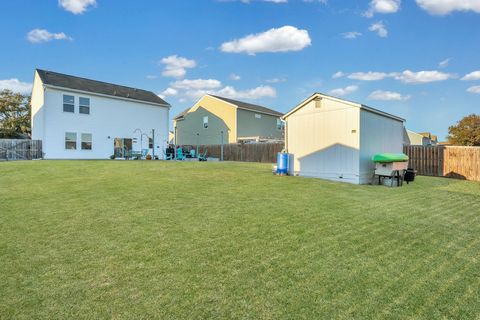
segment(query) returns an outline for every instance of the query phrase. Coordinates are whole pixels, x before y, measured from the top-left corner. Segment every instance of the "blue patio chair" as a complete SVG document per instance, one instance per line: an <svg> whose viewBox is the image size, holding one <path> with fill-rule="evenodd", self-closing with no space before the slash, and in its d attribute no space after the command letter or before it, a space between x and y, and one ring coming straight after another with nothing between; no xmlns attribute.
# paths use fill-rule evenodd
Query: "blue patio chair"
<svg viewBox="0 0 480 320"><path fill-rule="evenodd" d="M183 149L181 148L179 148L177 149L176 160L184 160L186 157L184 153L183 154Z"/></svg>
<svg viewBox="0 0 480 320"><path fill-rule="evenodd" d="M205 149L203 154L201 153L199 153L198 157L199 161L207 161L207 149Z"/></svg>
<svg viewBox="0 0 480 320"><path fill-rule="evenodd" d="M172 153L168 153L168 155L166 151L162 152L164 153L164 160L173 160L173 155Z"/></svg>

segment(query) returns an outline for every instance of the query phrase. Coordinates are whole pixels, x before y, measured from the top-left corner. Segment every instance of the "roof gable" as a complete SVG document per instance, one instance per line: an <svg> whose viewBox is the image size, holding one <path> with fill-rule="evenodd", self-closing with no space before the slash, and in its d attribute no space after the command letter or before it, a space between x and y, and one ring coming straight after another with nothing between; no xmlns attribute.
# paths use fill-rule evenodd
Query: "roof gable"
<svg viewBox="0 0 480 320"><path fill-rule="evenodd" d="M331 96L318 92L313 94L308 98L303 101L298 105L285 114L282 118L283 119L287 118L298 110L302 108L307 104L313 100L317 98L324 98L329 99L347 104L362 109L396 120L403 122L406 121L402 118L377 109L361 104L347 100L342 99Z"/></svg>
<svg viewBox="0 0 480 320"><path fill-rule="evenodd" d="M140 89L123 86L105 82L78 77L45 70L35 69L44 85L94 93L120 98L129 99L161 105L169 107L170 105L165 101L152 92Z"/></svg>

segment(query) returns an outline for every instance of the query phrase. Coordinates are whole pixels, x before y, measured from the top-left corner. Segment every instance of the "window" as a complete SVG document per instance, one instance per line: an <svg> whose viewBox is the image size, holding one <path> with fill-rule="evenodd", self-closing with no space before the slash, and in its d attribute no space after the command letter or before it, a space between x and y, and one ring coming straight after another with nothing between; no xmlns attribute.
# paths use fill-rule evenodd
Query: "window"
<svg viewBox="0 0 480 320"><path fill-rule="evenodd" d="M203 119L203 126L204 128L208 128L208 116L204 116Z"/></svg>
<svg viewBox="0 0 480 320"><path fill-rule="evenodd" d="M153 149L153 139L149 137L149 148L152 149Z"/></svg>
<svg viewBox="0 0 480 320"><path fill-rule="evenodd" d="M79 100L79 113L84 114L90 114L90 99L88 98L84 98L80 97Z"/></svg>
<svg viewBox="0 0 480 320"><path fill-rule="evenodd" d="M66 132L65 135L65 149L70 150L76 150L76 144L77 134L72 132Z"/></svg>
<svg viewBox="0 0 480 320"><path fill-rule="evenodd" d="M92 134L86 133L82 133L81 136L81 149L84 150L92 150Z"/></svg>
<svg viewBox="0 0 480 320"><path fill-rule="evenodd" d="M276 123L276 127L278 130L282 130L284 126L284 125L281 119L277 119Z"/></svg>
<svg viewBox="0 0 480 320"><path fill-rule="evenodd" d="M255 118L257 119L261 119L261 115L259 114L255 114Z"/></svg>
<svg viewBox="0 0 480 320"><path fill-rule="evenodd" d="M74 96L67 95L63 95L63 111L65 112L69 112L74 113Z"/></svg>

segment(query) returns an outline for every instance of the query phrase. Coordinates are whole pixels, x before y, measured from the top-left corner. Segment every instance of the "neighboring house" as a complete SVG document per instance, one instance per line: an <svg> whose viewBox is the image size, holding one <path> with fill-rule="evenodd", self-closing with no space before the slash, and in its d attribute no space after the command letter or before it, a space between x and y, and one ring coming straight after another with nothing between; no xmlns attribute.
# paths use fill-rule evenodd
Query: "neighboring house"
<svg viewBox="0 0 480 320"><path fill-rule="evenodd" d="M405 129L404 144L405 145L414 145L423 146L436 145L438 144L437 137L437 136L431 134L427 132L428 133L417 133L408 129Z"/></svg>
<svg viewBox="0 0 480 320"><path fill-rule="evenodd" d="M438 139L437 135L433 135L429 132L422 132L420 134L427 138L429 142L429 146L430 145L434 146L438 144Z"/></svg>
<svg viewBox="0 0 480 320"><path fill-rule="evenodd" d="M152 92L43 70L35 70L32 97L32 139L42 140L44 159L108 159L112 154L119 158L123 158L133 151L139 151L143 150L153 155L163 157L163 149L168 139L168 126L170 105Z"/></svg>
<svg viewBox="0 0 480 320"><path fill-rule="evenodd" d="M205 95L191 107L182 112L173 119L173 125L175 133L175 143L178 145L205 145L227 143L234 143L245 141L283 140L283 126L280 118L282 114L276 111L261 106L216 96L212 95Z"/></svg>
<svg viewBox="0 0 480 320"><path fill-rule="evenodd" d="M319 93L315 93L282 117L286 122L285 140L287 153L292 154L290 162L290 174L321 178L358 184L366 184L371 182L374 171L374 164L371 159L374 154L387 152L394 153L403 153L403 143L404 119L364 105L340 99Z"/></svg>

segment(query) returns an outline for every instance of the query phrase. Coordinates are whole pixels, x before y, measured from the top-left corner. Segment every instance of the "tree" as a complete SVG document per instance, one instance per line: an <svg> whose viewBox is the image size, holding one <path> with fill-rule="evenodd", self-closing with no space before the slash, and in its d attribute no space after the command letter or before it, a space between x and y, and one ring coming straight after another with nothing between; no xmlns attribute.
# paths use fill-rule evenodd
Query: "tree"
<svg viewBox="0 0 480 320"><path fill-rule="evenodd" d="M23 95L19 93L14 93L9 90L4 90L0 92L0 138L25 138L30 136L31 130L31 113L30 96Z"/></svg>
<svg viewBox="0 0 480 320"><path fill-rule="evenodd" d="M449 127L449 134L448 139L450 143L454 145L469 146L480 146L480 115L472 114L467 116L462 119L455 125Z"/></svg>

